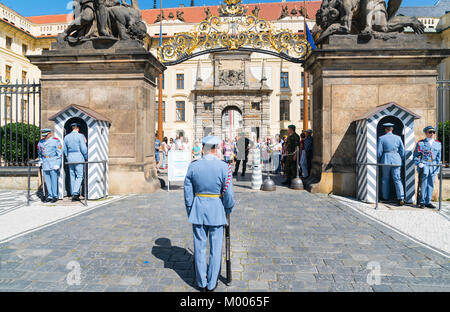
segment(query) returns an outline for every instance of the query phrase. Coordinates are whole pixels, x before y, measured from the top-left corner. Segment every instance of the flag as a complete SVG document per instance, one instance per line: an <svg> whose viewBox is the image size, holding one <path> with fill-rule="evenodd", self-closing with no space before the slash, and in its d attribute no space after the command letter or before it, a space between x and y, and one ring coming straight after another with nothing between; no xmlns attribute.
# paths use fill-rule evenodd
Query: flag
<svg viewBox="0 0 450 312"><path fill-rule="evenodd" d="M315 45L313 37L309 28L307 24L308 23L305 23L306 25L307 40L310 45L313 51L314 50L316 49L316 45Z"/></svg>

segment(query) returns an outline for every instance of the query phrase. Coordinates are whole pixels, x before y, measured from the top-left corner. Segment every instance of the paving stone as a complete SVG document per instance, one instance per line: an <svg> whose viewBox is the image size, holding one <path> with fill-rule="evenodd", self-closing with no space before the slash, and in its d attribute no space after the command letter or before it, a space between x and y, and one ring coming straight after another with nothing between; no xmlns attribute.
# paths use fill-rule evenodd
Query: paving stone
<svg viewBox="0 0 450 312"><path fill-rule="evenodd" d="M450 283L450 266L447 259L357 213L324 194L312 194L305 191L293 191L280 186L276 192L251 192L245 187L250 181L241 181L242 187L235 187L237 204L233 212L231 233L233 282L229 288L225 286L221 278L217 291L409 291L448 290ZM130 197L0 245L0 290L57 291L198 291L194 288L192 226L186 221L182 189ZM70 271L65 266L73 259L81 264L81 285L68 286L65 280ZM379 261L381 268L381 285L370 285L366 282L371 271L366 266L371 261ZM223 263L222 276L226 272Z"/></svg>

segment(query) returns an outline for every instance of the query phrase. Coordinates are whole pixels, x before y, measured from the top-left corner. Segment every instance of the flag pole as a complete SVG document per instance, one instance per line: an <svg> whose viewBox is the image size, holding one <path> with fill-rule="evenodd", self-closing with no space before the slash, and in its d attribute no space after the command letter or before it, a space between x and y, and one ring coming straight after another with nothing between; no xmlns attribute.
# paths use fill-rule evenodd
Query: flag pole
<svg viewBox="0 0 450 312"><path fill-rule="evenodd" d="M162 105L163 95L163 89L162 85L163 81L163 74L161 73L159 74L158 95L158 139L159 139L161 143L163 139L163 109ZM162 45L162 23L163 13L162 4L162 0L160 0L160 24L159 45L160 49Z"/></svg>
<svg viewBox="0 0 450 312"><path fill-rule="evenodd" d="M307 73L305 70L305 66L303 66L303 82L304 80L303 87L303 130L305 131L309 129L309 125L308 98L308 86ZM307 26L306 19L307 13L306 4L306 0L304 0L304 15L303 13L304 21L304 38L306 42L307 40Z"/></svg>

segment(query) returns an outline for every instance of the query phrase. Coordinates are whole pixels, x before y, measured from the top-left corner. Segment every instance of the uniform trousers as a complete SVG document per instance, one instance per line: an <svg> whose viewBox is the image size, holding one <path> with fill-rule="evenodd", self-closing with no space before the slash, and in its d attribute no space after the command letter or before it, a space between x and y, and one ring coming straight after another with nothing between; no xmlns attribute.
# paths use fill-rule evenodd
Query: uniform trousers
<svg viewBox="0 0 450 312"><path fill-rule="evenodd" d="M70 176L71 190L71 196L80 195L80 190L81 184L83 180L84 169L84 165L82 164L79 164L75 165L69 165Z"/></svg>
<svg viewBox="0 0 450 312"><path fill-rule="evenodd" d="M403 200L404 198L404 192L403 185L401 179L401 166L397 167L391 167L383 166L382 169L382 195L384 200L388 200L389 198L390 188L390 184L391 174L395 186L397 199L399 200Z"/></svg>
<svg viewBox="0 0 450 312"><path fill-rule="evenodd" d="M437 174L432 174L431 171L433 171L435 167L429 167L425 165L423 169L419 169L419 170L423 170L422 182L421 187L421 193L420 204L422 204L427 205L431 203L433 192L435 179Z"/></svg>
<svg viewBox="0 0 450 312"><path fill-rule="evenodd" d="M198 287L202 288L207 287L210 291L216 287L221 267L222 249L224 229L223 225L219 226L213 226L193 224L194 244L194 251L195 265L196 279ZM210 250L209 261L209 265L207 268L206 259L206 251L208 235L209 237Z"/></svg>
<svg viewBox="0 0 450 312"><path fill-rule="evenodd" d="M59 170L45 170L44 173L44 180L46 185L47 193L47 198L58 198L58 182Z"/></svg>

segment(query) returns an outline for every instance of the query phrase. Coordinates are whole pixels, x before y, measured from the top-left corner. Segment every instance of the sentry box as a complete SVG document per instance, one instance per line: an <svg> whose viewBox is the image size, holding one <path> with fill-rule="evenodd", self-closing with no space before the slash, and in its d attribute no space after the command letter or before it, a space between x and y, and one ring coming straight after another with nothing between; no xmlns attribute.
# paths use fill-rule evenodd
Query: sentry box
<svg viewBox="0 0 450 312"><path fill-rule="evenodd" d="M109 144L109 129L111 125L111 121L101 114L89 108L78 105L70 105L48 119L55 122L54 129L55 127L54 136L59 138L64 146L64 137L72 131L71 124L75 122L80 124L80 133L84 134L87 140L88 156L88 162L97 162L87 164L87 179L88 198L90 200L102 198L108 196L108 166ZM70 194L70 181L68 165L64 165L60 174L58 186L60 199ZM84 181L83 181L80 195L84 196ZM64 164L68 161L63 157ZM106 161L106 164L100 162L102 161Z"/></svg>
<svg viewBox="0 0 450 312"><path fill-rule="evenodd" d="M402 138L405 148L405 156L402 169L402 180L405 191L405 200L408 204L413 202L415 191L415 168L413 158L413 154L415 146L414 125L414 120L422 118L410 110L403 107L393 102L377 107L356 121L356 148L357 174L357 199L364 202L371 203L376 203L376 166L370 165L361 165L369 163L377 163L377 148L378 138L384 134L384 123L394 123L394 134L398 135ZM382 169L379 166L378 175L378 181L379 185L378 190L381 198ZM395 199L395 188L391 180L391 189L390 199Z"/></svg>

